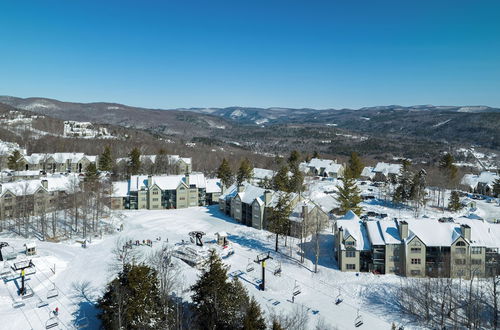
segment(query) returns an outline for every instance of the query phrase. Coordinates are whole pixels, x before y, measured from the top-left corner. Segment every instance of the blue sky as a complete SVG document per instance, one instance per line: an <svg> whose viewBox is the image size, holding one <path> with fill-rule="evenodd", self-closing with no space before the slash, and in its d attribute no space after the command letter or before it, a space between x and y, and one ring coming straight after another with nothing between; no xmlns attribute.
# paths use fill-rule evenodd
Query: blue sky
<svg viewBox="0 0 500 330"><path fill-rule="evenodd" d="M154 108L239 106L338 108L394 104L479 105L500 106L500 1L423 0L415 1L317 1L273 0L223 1L160 1L146 0L138 1L46 0L42 1L0 0L0 94L23 97L40 96L80 102L107 101Z"/></svg>

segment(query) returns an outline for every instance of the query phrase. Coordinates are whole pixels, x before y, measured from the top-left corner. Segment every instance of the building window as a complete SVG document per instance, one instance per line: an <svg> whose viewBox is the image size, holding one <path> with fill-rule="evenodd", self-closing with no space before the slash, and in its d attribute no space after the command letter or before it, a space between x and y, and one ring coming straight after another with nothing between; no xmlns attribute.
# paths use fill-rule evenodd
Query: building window
<svg viewBox="0 0 500 330"><path fill-rule="evenodd" d="M482 264L482 260L480 259L471 259L471 263L474 265L480 265Z"/></svg>
<svg viewBox="0 0 500 330"><path fill-rule="evenodd" d="M465 254L466 252L466 248L456 248L455 250L457 254Z"/></svg>
<svg viewBox="0 0 500 330"><path fill-rule="evenodd" d="M471 247L471 253L474 254L481 254L482 252L482 251L481 247Z"/></svg>
<svg viewBox="0 0 500 330"><path fill-rule="evenodd" d="M410 271L411 275L416 276L420 275L421 273L421 271L419 270L412 270Z"/></svg>
<svg viewBox="0 0 500 330"><path fill-rule="evenodd" d="M347 246L354 246L355 244L355 242L351 241L346 241L345 244Z"/></svg>
<svg viewBox="0 0 500 330"><path fill-rule="evenodd" d="M153 190L152 194L154 195L158 195L159 193L159 191L155 190Z"/></svg>
<svg viewBox="0 0 500 330"><path fill-rule="evenodd" d="M421 253L421 248L412 247L411 249L411 253Z"/></svg>
<svg viewBox="0 0 500 330"><path fill-rule="evenodd" d="M461 241L457 242L456 246L466 246L465 242Z"/></svg>
<svg viewBox="0 0 500 330"><path fill-rule="evenodd" d="M412 258L411 260L411 264L419 264L417 265L421 264L421 259L419 258Z"/></svg>
<svg viewBox="0 0 500 330"><path fill-rule="evenodd" d="M180 197L179 200L185 200L185 197Z"/></svg>
<svg viewBox="0 0 500 330"><path fill-rule="evenodd" d="M347 252L346 250L346 257L350 258L354 258L356 254L356 253L357 252L348 250Z"/></svg>
<svg viewBox="0 0 500 330"><path fill-rule="evenodd" d="M346 264L346 269L349 270L354 270L356 269L355 264Z"/></svg>
<svg viewBox="0 0 500 330"><path fill-rule="evenodd" d="M466 259L455 259L455 264L458 265L465 265L466 263Z"/></svg>
<svg viewBox="0 0 500 330"><path fill-rule="evenodd" d="M416 241L412 244L415 246L421 246L421 242L420 241Z"/></svg>
<svg viewBox="0 0 500 330"><path fill-rule="evenodd" d="M156 198L151 199L154 201L152 202L156 202L160 199Z"/></svg>

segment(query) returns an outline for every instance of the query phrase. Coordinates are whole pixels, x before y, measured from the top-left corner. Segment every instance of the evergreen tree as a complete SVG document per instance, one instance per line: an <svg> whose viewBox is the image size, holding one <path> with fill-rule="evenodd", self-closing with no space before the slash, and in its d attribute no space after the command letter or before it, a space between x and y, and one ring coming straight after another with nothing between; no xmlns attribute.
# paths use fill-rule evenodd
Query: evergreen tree
<svg viewBox="0 0 500 330"><path fill-rule="evenodd" d="M311 157L316 158L320 158L320 153L319 155L318 151L315 150L313 153L313 156Z"/></svg>
<svg viewBox="0 0 500 330"><path fill-rule="evenodd" d="M112 155L110 146L106 146L102 154L100 155L99 160L99 170L108 172L112 171L114 163Z"/></svg>
<svg viewBox="0 0 500 330"><path fill-rule="evenodd" d="M455 182L457 178L457 174L458 170L454 163L455 162L454 158L451 154L447 153L442 156L439 162L439 168L445 175L449 182L449 185L453 185Z"/></svg>
<svg viewBox="0 0 500 330"><path fill-rule="evenodd" d="M11 155L10 154L7 161L7 165L9 169L16 171L20 171L22 166L21 160L22 158L22 154L18 151L20 150L14 150Z"/></svg>
<svg viewBox="0 0 500 330"><path fill-rule="evenodd" d="M461 209L462 208L462 204L460 202L460 196L458 191L452 191L450 196L449 201L448 207L451 211L455 212Z"/></svg>
<svg viewBox="0 0 500 330"><path fill-rule="evenodd" d="M252 179L253 175L253 167L250 161L246 158L240 163L240 166L237 172L237 184L240 185L245 181L248 181Z"/></svg>
<svg viewBox="0 0 500 330"><path fill-rule="evenodd" d="M277 172L273 178L272 183L273 189L277 191L283 191L288 192L290 186L289 179L288 175L289 169L287 165L282 165Z"/></svg>
<svg viewBox="0 0 500 330"><path fill-rule="evenodd" d="M349 166L344 172L342 180L342 185L337 187L338 189L336 200L340 203L340 210L343 215L350 210L360 216L362 209L359 205L362 200L360 195L360 191L356 184L356 180L353 178Z"/></svg>
<svg viewBox="0 0 500 330"><path fill-rule="evenodd" d="M410 169L412 163L408 160L404 160L402 166L398 180L399 185L395 189L393 197L393 202L398 203L406 203L411 197L412 181L413 175Z"/></svg>
<svg viewBox="0 0 500 330"><path fill-rule="evenodd" d="M289 217L292 211L292 208L290 204L290 198L288 194L281 194L275 206L271 208L271 212L269 218L269 230L275 234L275 251L278 251L278 243L279 235L287 235L289 231Z"/></svg>
<svg viewBox="0 0 500 330"><path fill-rule="evenodd" d="M96 163L91 163L86 167L85 172L85 181L90 182L95 182L98 178L99 176L97 168L95 164Z"/></svg>
<svg viewBox="0 0 500 330"><path fill-rule="evenodd" d="M108 284L105 294L98 302L98 306L101 311L100 318L105 329L155 329L162 328L165 319L158 289L158 283L156 271L144 265L133 266L131 265L125 265L124 269L112 282Z"/></svg>
<svg viewBox="0 0 500 330"><path fill-rule="evenodd" d="M426 194L425 190L426 184L426 178L427 172L422 168L419 172L414 175L411 181L410 198L415 204L417 211L420 206L425 205L426 199Z"/></svg>
<svg viewBox="0 0 500 330"><path fill-rule="evenodd" d="M297 150L293 150L290 154L289 158L288 159L288 164L291 166L300 162L301 155L300 154Z"/></svg>
<svg viewBox="0 0 500 330"><path fill-rule="evenodd" d="M221 179L221 183L226 187L228 187L232 185L234 181L233 173L232 172L229 163L224 157L218 169L217 173L217 177Z"/></svg>
<svg viewBox="0 0 500 330"><path fill-rule="evenodd" d="M347 167L348 165L351 174L354 179L358 179L360 177L364 167L364 165L361 160L359 156L356 152L352 152Z"/></svg>
<svg viewBox="0 0 500 330"><path fill-rule="evenodd" d="M260 307L254 298L252 297L250 301L243 320L243 330L266 330L266 324L261 311Z"/></svg>
<svg viewBox="0 0 500 330"><path fill-rule="evenodd" d="M130 152L129 157L128 170L130 175L135 175L139 174L141 167L141 163L140 158L141 154L138 148L135 148Z"/></svg>
<svg viewBox="0 0 500 330"><path fill-rule="evenodd" d="M224 265L215 250L211 250L209 257L205 265L205 269L196 283L190 288L193 292L192 299L197 319L198 328L209 330L216 329L227 330L241 327L248 302L248 296L245 290L241 284L236 278L232 281L228 281L227 274L228 267Z"/></svg>

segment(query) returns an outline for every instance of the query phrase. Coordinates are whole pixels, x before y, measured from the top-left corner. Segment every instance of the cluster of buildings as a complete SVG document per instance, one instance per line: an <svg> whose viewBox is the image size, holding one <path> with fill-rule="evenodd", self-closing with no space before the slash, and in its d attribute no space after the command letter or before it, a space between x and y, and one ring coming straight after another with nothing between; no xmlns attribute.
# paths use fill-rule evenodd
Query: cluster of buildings
<svg viewBox="0 0 500 330"><path fill-rule="evenodd" d="M493 188L495 181L500 179L500 175L496 173L488 171L484 171L477 175L473 174L465 174L461 181L461 184L467 187L470 192L485 195L493 195Z"/></svg>
<svg viewBox="0 0 500 330"><path fill-rule="evenodd" d="M188 173L181 175L145 175L131 176L129 180L118 182L113 182L113 191L111 195L111 209L148 209L152 210L163 209L174 209L210 205L217 202L222 191L222 186L219 179L213 179L205 178L204 173Z"/></svg>
<svg viewBox="0 0 500 330"><path fill-rule="evenodd" d="M60 202L62 197L68 193L74 183L79 181L78 175L70 174L64 175L56 174L47 176L42 179L27 180L4 183L0 184L0 220L16 217L21 214L38 215L47 212Z"/></svg>
<svg viewBox="0 0 500 330"><path fill-rule="evenodd" d="M83 153L34 153L30 155L24 155L20 160L21 168L27 171L41 171L47 173L83 173L89 164L93 163L97 166L98 156L87 155Z"/></svg>
<svg viewBox="0 0 500 330"><path fill-rule="evenodd" d="M500 274L500 226L486 222L462 217L452 221L441 221L433 219L381 220L362 220L353 213L349 212L343 217L335 221L334 227L335 233L335 256L341 271L363 272L367 271L383 274L394 274L415 277L441 277L464 278L491 276Z"/></svg>
<svg viewBox="0 0 500 330"><path fill-rule="evenodd" d="M240 223L244 225L258 229L268 229L270 224L269 219L272 213L272 208L275 207L279 199L284 193L263 188L247 182L243 182L240 186L234 185L228 188L219 198L219 207L220 211L230 216ZM312 230L312 224L320 223L324 225L328 224L329 218L328 214L312 201L304 198L292 192L289 196L289 202L292 207L292 211L290 217L290 222L289 235L295 237L307 236Z"/></svg>
<svg viewBox="0 0 500 330"><path fill-rule="evenodd" d="M93 124L89 122L69 121L64 121L63 132L63 136L68 137L85 137L89 138L104 137L112 137L111 135L105 127L99 127L96 129Z"/></svg>
<svg viewBox="0 0 500 330"><path fill-rule="evenodd" d="M344 165L338 164L336 160L322 159L317 158L313 158L308 162L303 162L299 164L299 168L304 174L312 176L316 176L332 178L338 178L342 177L344 169Z"/></svg>
<svg viewBox="0 0 500 330"><path fill-rule="evenodd" d="M164 169L162 170L168 170L168 172L172 172L174 174L178 174L190 173L192 170L192 158L185 157L181 157L178 155L166 155L141 155L140 158L141 166L145 169L149 170L159 166L159 165L163 165ZM129 159L127 156L122 158L117 158L116 162L118 166L124 167L128 165Z"/></svg>

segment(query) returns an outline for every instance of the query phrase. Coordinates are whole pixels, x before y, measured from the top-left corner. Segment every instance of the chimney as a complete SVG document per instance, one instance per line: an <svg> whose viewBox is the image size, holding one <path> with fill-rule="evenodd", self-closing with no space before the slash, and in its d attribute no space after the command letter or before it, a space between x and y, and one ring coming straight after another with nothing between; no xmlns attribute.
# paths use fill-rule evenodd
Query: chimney
<svg viewBox="0 0 500 330"><path fill-rule="evenodd" d="M305 222L307 220L308 212L308 207L305 203L302 207L302 217Z"/></svg>
<svg viewBox="0 0 500 330"><path fill-rule="evenodd" d="M400 221L399 224L399 233L402 240L404 240L408 238L408 223L405 221Z"/></svg>
<svg viewBox="0 0 500 330"><path fill-rule="evenodd" d="M185 182L188 187L190 187L190 177L189 172L186 172L185 177Z"/></svg>
<svg viewBox="0 0 500 330"><path fill-rule="evenodd" d="M338 240L339 238L339 245L342 241L343 243L343 229L341 226L338 231L338 236L339 234Z"/></svg>
<svg viewBox="0 0 500 330"><path fill-rule="evenodd" d="M238 185L237 189L238 193L243 192L245 190L245 186L241 184L242 185Z"/></svg>
<svg viewBox="0 0 500 330"><path fill-rule="evenodd" d="M148 175L148 181L147 186L149 189L152 185L152 175Z"/></svg>
<svg viewBox="0 0 500 330"><path fill-rule="evenodd" d="M470 241L471 237L471 227L469 225L463 224L461 226L461 231L462 237L468 241Z"/></svg>
<svg viewBox="0 0 500 330"><path fill-rule="evenodd" d="M41 185L42 183L43 188L47 190L48 188L48 181L46 180L41 180Z"/></svg>
<svg viewBox="0 0 500 330"><path fill-rule="evenodd" d="M267 207L270 203L272 198L272 192L270 190L266 190L264 193L264 202Z"/></svg>

